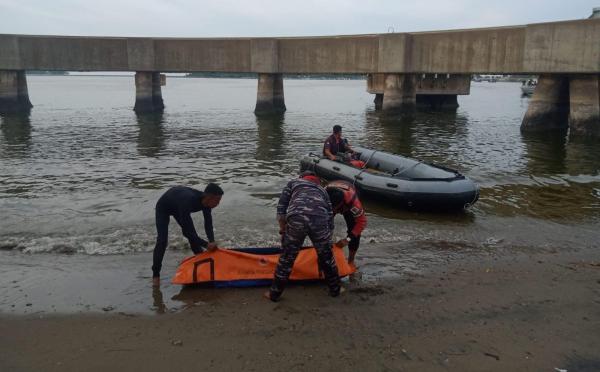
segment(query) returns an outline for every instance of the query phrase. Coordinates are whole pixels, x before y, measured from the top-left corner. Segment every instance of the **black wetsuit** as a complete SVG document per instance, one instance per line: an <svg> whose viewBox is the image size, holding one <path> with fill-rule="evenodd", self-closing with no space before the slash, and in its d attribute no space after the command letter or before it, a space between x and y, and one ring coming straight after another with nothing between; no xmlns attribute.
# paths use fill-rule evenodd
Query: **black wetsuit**
<svg viewBox="0 0 600 372"><path fill-rule="evenodd" d="M183 186L177 186L171 188L162 195L157 202L155 211L156 219L157 237L153 255L153 264L152 269L154 278L160 276L160 272L164 255L168 244L168 227L171 215L181 227L183 235L188 239L192 251L196 254L203 251L203 247L207 246L208 242L199 237L195 229L191 215L191 213L202 210L204 218L204 227L209 242L214 242L214 235L212 221L211 208L202 206L201 201L205 194L201 191L191 188Z"/></svg>

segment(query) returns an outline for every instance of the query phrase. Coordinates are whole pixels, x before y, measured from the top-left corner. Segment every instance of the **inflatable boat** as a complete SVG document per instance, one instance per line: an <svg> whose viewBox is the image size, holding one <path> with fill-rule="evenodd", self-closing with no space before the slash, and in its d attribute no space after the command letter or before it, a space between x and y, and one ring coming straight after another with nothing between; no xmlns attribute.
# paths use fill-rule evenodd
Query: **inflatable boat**
<svg viewBox="0 0 600 372"><path fill-rule="evenodd" d="M217 287L246 287L266 285L270 285L281 253L281 248L254 248L220 249L213 252L206 252L187 258L181 263L171 283L184 285L193 284L211 284ZM303 247L299 253L293 267L290 277L290 281L309 281L322 279L323 275L318 268L317 257L315 249L311 247ZM345 277L355 272L356 268L348 263L342 248L333 244L333 251L340 277Z"/></svg>
<svg viewBox="0 0 600 372"><path fill-rule="evenodd" d="M301 170L310 170L326 180L345 180L354 184L361 194L385 200L403 208L420 210L441 211L450 211L467 209L477 201L479 196L479 188L474 182L455 170L413 159L385 152L355 146L353 148L359 156L359 162L355 161L345 160L345 156L340 156L334 161L322 156L311 154L301 159Z"/></svg>

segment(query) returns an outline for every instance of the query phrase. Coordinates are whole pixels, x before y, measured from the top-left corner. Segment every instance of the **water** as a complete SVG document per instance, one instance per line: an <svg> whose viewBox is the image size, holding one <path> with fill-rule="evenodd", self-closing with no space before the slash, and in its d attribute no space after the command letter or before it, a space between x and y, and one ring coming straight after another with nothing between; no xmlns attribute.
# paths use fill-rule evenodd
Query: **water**
<svg viewBox="0 0 600 372"><path fill-rule="evenodd" d="M520 97L519 83L473 83L470 96L460 96L457 113L420 113L412 120L386 118L373 110L372 95L366 94L364 81L285 80L286 114L280 117L261 119L252 113L256 97L256 80L169 78L163 93L166 109L163 115L136 116L132 110L135 95L133 77L59 76L29 76L30 98L35 107L29 116L2 117L0 129L0 248L21 254L46 252L105 255L152 251L155 236L153 207L157 199L169 186L180 184L201 188L210 181L221 183L226 193L221 205L214 212L216 238L222 246L266 246L278 243L275 209L278 194L288 179L297 173L299 156L320 149L333 124L340 124L351 142L433 162L458 169L481 185L481 199L466 215L441 215L404 212L366 201L369 225L364 235L363 256L377 258L376 243L396 243L400 247L452 247L456 249L491 249L507 246L528 249L575 249L595 245L600 221L600 147L598 143L572 142L565 135L523 136L518 129L529 99ZM175 224L171 225L171 244L187 253L187 245ZM343 219L337 220L337 236L343 236ZM200 214L195 221L200 232L202 224Z"/></svg>

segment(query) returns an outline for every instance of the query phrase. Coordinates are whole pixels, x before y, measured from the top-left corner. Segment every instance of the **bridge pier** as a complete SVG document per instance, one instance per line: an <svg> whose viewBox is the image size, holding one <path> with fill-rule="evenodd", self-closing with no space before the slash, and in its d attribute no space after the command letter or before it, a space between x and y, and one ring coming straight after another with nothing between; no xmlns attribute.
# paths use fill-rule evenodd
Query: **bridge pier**
<svg viewBox="0 0 600 372"><path fill-rule="evenodd" d="M600 138L600 75L572 75L569 81L569 101L570 105L569 118L570 136L593 137Z"/></svg>
<svg viewBox="0 0 600 372"><path fill-rule="evenodd" d="M285 112L286 108L284 99L283 78L281 74L265 73L258 73L257 101L254 112L258 115L272 114Z"/></svg>
<svg viewBox="0 0 600 372"><path fill-rule="evenodd" d="M521 132L538 132L552 130L565 130L568 126L569 104L569 81L567 75L551 75L547 74L539 76L538 83L528 107L527 111L522 121L521 128Z"/></svg>
<svg viewBox="0 0 600 372"><path fill-rule="evenodd" d="M416 105L416 76L413 74L385 74L384 90L382 104L382 111L395 112L409 113L414 112Z"/></svg>
<svg viewBox="0 0 600 372"><path fill-rule="evenodd" d="M164 110L164 105L162 97L160 79L160 72L144 71L142 72L136 72L135 76L136 94L136 100L134 110L137 113L159 112Z"/></svg>
<svg viewBox="0 0 600 372"><path fill-rule="evenodd" d="M374 102L376 111L377 110L381 110L382 108L384 94L382 93L376 93L375 95Z"/></svg>
<svg viewBox="0 0 600 372"><path fill-rule="evenodd" d="M0 70L0 113L4 114L6 113L27 112L33 107L29 99L27 86L26 75L25 71L21 70Z"/></svg>

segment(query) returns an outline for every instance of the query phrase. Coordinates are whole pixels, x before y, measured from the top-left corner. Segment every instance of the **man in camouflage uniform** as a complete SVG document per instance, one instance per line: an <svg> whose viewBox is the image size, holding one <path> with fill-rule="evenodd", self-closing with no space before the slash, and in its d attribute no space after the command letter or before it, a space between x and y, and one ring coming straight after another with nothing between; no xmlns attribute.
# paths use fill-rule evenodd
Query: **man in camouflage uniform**
<svg viewBox="0 0 600 372"><path fill-rule="evenodd" d="M280 228L280 232L283 236L282 241L282 251L275 273L274 279L270 290L267 294L272 301L278 301L286 285L294 263L306 236L310 238L317 252L319 267L323 272L329 288L329 292L332 297L338 296L340 292L340 281L336 264L331 248L331 242L333 226L333 216L332 209L327 192L321 187L319 178L311 172L305 172L300 178L290 181L283 190L277 208L277 216Z"/></svg>

